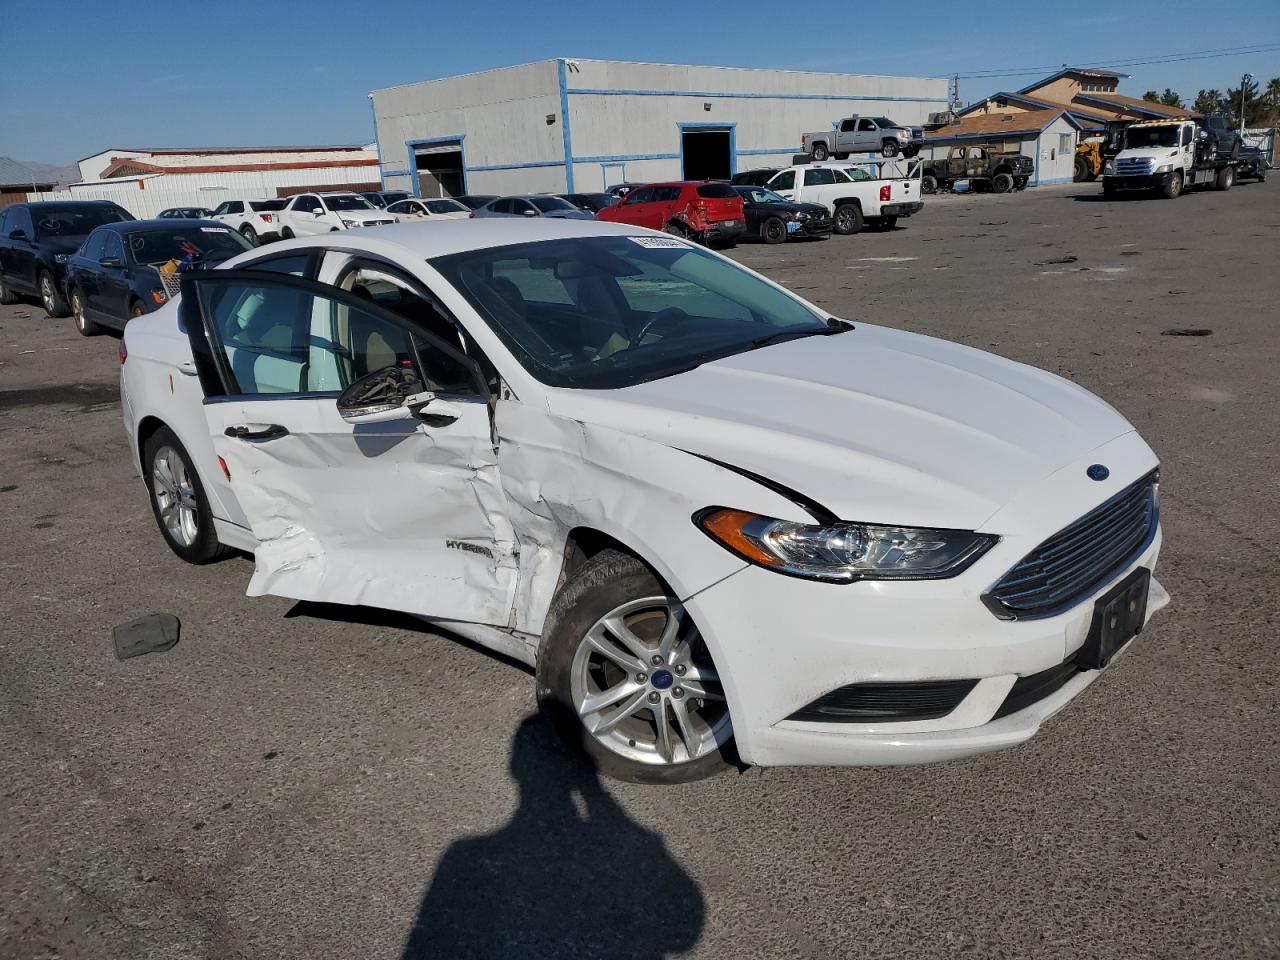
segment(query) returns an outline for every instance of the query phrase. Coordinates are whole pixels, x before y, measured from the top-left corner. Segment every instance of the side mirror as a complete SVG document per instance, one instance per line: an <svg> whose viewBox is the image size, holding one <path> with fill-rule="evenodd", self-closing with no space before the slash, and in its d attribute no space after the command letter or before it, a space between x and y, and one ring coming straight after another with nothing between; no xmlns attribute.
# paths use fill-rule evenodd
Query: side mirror
<svg viewBox="0 0 1280 960"><path fill-rule="evenodd" d="M338 411L343 420L350 423L379 423L410 418L414 412L406 400L422 392L424 387L413 367L389 366L375 371L355 381L345 389L336 401Z"/></svg>
<svg viewBox="0 0 1280 960"><path fill-rule="evenodd" d="M324 215L326 211L322 209L317 209L311 212L314 214L312 215L318 218Z"/></svg>
<svg viewBox="0 0 1280 960"><path fill-rule="evenodd" d="M531 217L537 216L537 211L530 209L525 209L522 216Z"/></svg>
<svg viewBox="0 0 1280 960"><path fill-rule="evenodd" d="M10 232L8 239L25 241L29 239L25 231L20 228L16 228Z"/></svg>
<svg viewBox="0 0 1280 960"><path fill-rule="evenodd" d="M120 268L124 266L123 262L120 258L114 257L105 257L98 260L99 266L110 268Z"/></svg>

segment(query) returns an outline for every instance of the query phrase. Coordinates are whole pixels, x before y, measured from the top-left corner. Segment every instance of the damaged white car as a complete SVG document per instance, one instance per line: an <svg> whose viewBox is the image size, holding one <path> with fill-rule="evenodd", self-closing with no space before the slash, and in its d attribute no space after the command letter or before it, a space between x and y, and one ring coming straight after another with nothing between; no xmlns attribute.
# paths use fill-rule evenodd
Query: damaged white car
<svg viewBox="0 0 1280 960"><path fill-rule="evenodd" d="M234 547L256 555L248 593L404 610L535 666L538 700L559 728L608 775L649 783L698 779L737 759L754 764L875 764L938 761L1021 743L1089 684L1169 598L1152 575L1160 543L1157 458L1129 424L1106 403L1059 377L949 342L836 318L715 252L626 225L505 219L402 225L277 244L184 278L180 300L129 324L121 349L125 426L162 533L178 556L198 564Z"/></svg>

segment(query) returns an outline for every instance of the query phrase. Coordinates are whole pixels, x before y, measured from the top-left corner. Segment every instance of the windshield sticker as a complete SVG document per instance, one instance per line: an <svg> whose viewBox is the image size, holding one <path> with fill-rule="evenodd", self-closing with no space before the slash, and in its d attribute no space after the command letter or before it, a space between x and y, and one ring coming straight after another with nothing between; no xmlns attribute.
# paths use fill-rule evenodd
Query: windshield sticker
<svg viewBox="0 0 1280 960"><path fill-rule="evenodd" d="M217 228L213 227L200 227L201 232L214 233L229 233L231 228L221 227Z"/></svg>
<svg viewBox="0 0 1280 960"><path fill-rule="evenodd" d="M687 249L687 244L679 239L667 237L628 237L635 243L643 247L650 248L672 248Z"/></svg>

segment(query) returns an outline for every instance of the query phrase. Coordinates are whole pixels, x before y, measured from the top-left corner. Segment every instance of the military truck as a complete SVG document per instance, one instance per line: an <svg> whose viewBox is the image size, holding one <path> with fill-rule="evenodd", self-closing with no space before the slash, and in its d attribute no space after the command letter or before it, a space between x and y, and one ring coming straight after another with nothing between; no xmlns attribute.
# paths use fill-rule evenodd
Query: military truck
<svg viewBox="0 0 1280 960"><path fill-rule="evenodd" d="M953 145L945 158L937 158L925 162L922 179L922 192L927 194L948 188L958 181L969 181L973 189L989 189L993 192L1004 193L1025 187L1034 170L1034 160L1022 154L1003 152L999 144Z"/></svg>

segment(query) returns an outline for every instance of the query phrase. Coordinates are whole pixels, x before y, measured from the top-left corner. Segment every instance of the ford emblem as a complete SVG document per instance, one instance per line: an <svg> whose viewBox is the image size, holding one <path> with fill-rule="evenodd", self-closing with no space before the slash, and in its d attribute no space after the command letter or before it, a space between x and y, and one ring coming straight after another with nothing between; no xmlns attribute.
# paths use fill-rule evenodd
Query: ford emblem
<svg viewBox="0 0 1280 960"><path fill-rule="evenodd" d="M1110 473L1109 469L1105 465L1099 464L1093 464L1088 467L1086 471L1088 477L1095 481L1104 481L1109 477Z"/></svg>

